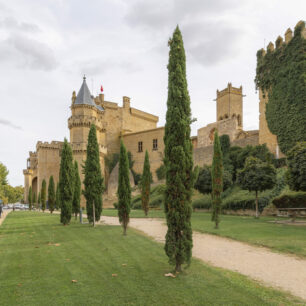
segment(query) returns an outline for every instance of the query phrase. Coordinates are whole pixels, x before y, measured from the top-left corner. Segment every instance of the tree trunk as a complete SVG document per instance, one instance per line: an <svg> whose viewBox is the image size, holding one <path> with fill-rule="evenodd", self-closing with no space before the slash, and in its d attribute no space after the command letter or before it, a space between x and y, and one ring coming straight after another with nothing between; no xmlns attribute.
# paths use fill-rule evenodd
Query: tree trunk
<svg viewBox="0 0 306 306"><path fill-rule="evenodd" d="M95 205L93 202L93 227L95 227Z"/></svg>
<svg viewBox="0 0 306 306"><path fill-rule="evenodd" d="M258 191L256 191L256 218L259 218L258 207Z"/></svg>
<svg viewBox="0 0 306 306"><path fill-rule="evenodd" d="M177 262L176 263L175 271L177 272L181 272L181 264Z"/></svg>
<svg viewBox="0 0 306 306"><path fill-rule="evenodd" d="M75 220L77 220L77 213L75 213Z"/></svg>

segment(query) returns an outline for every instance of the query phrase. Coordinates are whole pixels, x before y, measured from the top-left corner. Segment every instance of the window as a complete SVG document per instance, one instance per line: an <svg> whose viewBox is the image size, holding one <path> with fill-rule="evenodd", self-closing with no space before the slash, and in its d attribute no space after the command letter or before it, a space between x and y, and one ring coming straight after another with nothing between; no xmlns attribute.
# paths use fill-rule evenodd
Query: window
<svg viewBox="0 0 306 306"><path fill-rule="evenodd" d="M138 152L143 152L143 142L141 141L139 142L138 143Z"/></svg>
<svg viewBox="0 0 306 306"><path fill-rule="evenodd" d="M153 139L153 150L158 150L158 143L157 139Z"/></svg>

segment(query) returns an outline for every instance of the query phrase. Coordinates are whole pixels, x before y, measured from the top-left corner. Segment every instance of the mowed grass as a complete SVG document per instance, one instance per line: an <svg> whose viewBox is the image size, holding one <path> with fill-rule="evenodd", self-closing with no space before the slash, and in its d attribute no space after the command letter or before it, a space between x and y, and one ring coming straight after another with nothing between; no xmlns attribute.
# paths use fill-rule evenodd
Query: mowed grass
<svg viewBox="0 0 306 306"><path fill-rule="evenodd" d="M192 228L196 231L222 236L256 245L268 247L279 252L290 253L305 257L306 257L306 226L298 226L273 223L273 221L287 219L285 218L260 217L258 220L253 217L243 216L220 215L221 222L218 230L214 229L214 224L211 220L211 214L204 212L192 212ZM164 218L166 214L161 210L150 210L148 217L153 218ZM145 217L142 210L132 210L130 216L132 218L141 218ZM103 209L103 215L108 216L117 216L117 210L113 209Z"/></svg>
<svg viewBox="0 0 306 306"><path fill-rule="evenodd" d="M59 216L34 212L15 212L10 214L0 228L0 305L206 305L275 305L294 304L302 301L285 293L264 287L236 273L213 268L194 259L190 268L176 278L168 278L163 275L171 270L161 244L155 242L133 230L129 229L126 237L122 235L121 227L103 226L92 227L75 223L65 227L59 224ZM74 284L71 280L78 280Z"/></svg>

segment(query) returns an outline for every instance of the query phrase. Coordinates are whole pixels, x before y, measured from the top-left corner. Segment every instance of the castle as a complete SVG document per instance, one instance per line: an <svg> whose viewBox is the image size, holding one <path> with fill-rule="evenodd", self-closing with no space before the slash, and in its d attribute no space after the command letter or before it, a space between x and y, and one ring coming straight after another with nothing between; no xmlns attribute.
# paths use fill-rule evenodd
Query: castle
<svg viewBox="0 0 306 306"><path fill-rule="evenodd" d="M142 173L145 151L149 153L153 181L157 181L156 170L163 164L164 140L164 127L157 127L159 117L131 107L130 97L123 96L122 106L104 99L104 94L100 94L96 97L92 96L86 83L85 77L77 95L73 91L71 106L71 116L68 120L68 125L70 132L70 143L73 153L73 158L81 165L86 158L87 139L91 123L95 124L97 129L97 136L100 154L100 162L107 189L106 196L114 197L117 187L118 167L114 168L111 174L107 174L104 157L119 152L120 139L122 139L128 151L132 153L134 162L133 169L136 173ZM259 91L259 130L243 131L243 97L242 86L235 88L230 82L227 87L221 91L217 90L216 103L216 121L197 130L197 135L192 137L194 165L201 166L212 163L213 147L213 139L214 131L218 129L219 135L227 134L230 138L231 144L243 147L247 145L267 144L269 149L276 157L280 157L276 136L269 131L265 116L265 108L269 98ZM52 174L56 184L59 178L60 158L63 142L55 141L49 143L38 141L35 152L30 152L27 161L27 169L23 170L25 191L23 199L27 202L30 185L37 196L44 178L47 182ZM288 29L285 35L285 43L289 42L292 37L292 31ZM84 176L79 166L81 181L83 181ZM267 48L272 51L274 47L271 42ZM85 201L82 197L81 205L85 206ZM306 37L305 25L302 34Z"/></svg>

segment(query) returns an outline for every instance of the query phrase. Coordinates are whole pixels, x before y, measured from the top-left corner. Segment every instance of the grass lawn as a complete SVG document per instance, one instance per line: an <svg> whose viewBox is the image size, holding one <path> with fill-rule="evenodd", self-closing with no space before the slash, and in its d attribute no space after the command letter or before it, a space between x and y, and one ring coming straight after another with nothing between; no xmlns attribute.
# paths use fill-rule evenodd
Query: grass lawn
<svg viewBox="0 0 306 306"><path fill-rule="evenodd" d="M192 215L192 228L196 231L218 235L226 237L256 245L265 246L278 251L288 253L292 253L301 256L306 257L306 226L296 226L281 224L270 223L276 218L266 217L261 217L259 220L252 217L221 215L220 229L214 229L214 225L211 221L211 214L203 212L194 212ZM163 210L150 210L148 217L164 218L165 216ZM132 210L130 216L133 218L141 218L145 217L142 210ZM117 216L117 210L113 209L103 209L103 215L108 216Z"/></svg>
<svg viewBox="0 0 306 306"><path fill-rule="evenodd" d="M130 229L127 237L123 237L121 227L101 226L94 228L74 222L69 226L65 227L59 224L59 215L53 215L34 212L15 212L10 214L0 228L0 305L201 305L205 304L224 305L274 305L293 304L299 302L299 300L279 291L264 287L236 273L213 268L194 259L191 267L175 279L163 277L164 273L169 272L170 268L163 250L163 246ZM74 284L71 280L78 280ZM116 278L111 276L117 274Z"/></svg>

